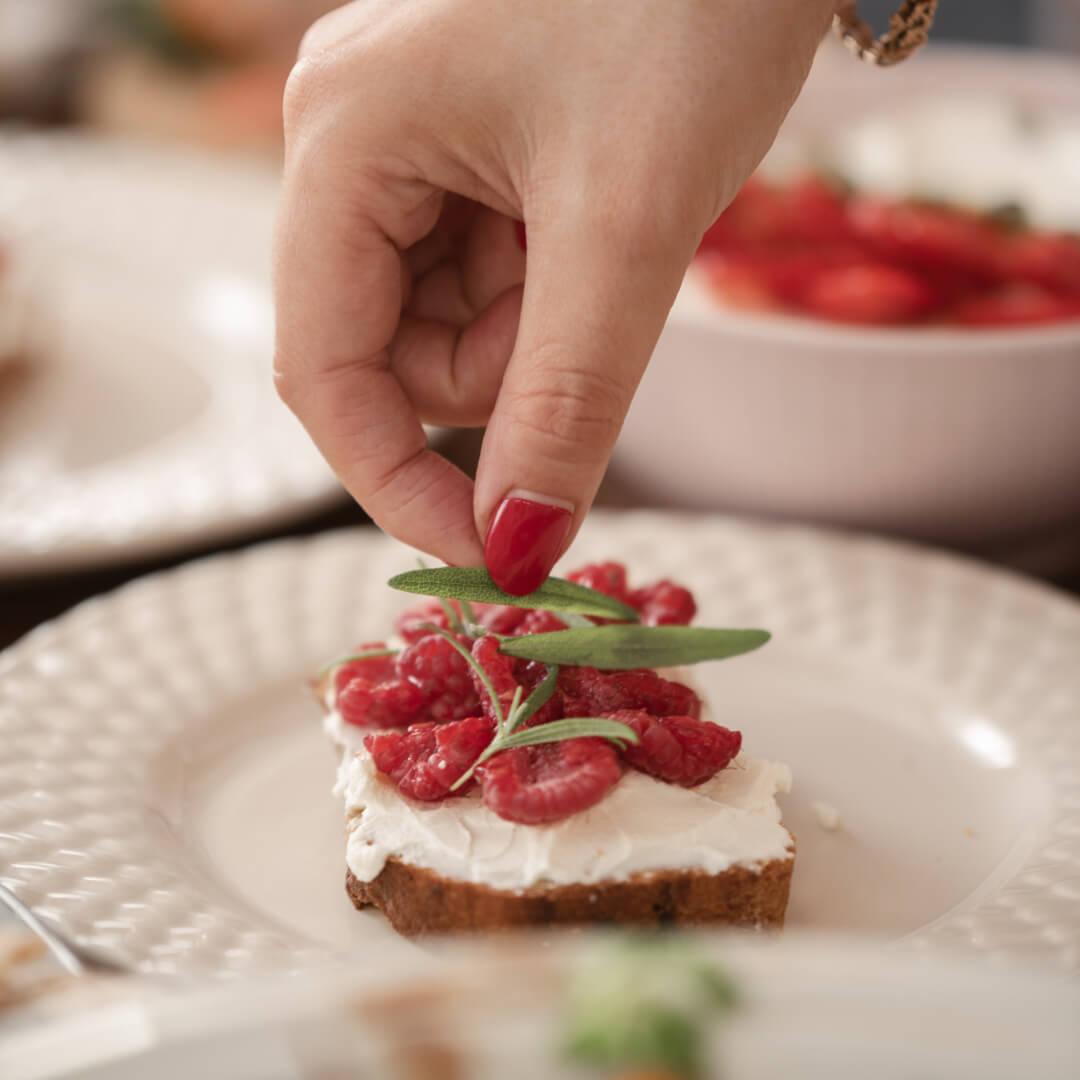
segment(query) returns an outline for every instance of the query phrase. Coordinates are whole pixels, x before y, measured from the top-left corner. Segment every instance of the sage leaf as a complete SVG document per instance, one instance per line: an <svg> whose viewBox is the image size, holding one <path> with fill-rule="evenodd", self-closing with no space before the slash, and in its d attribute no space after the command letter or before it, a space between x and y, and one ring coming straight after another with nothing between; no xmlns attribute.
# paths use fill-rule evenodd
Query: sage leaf
<svg viewBox="0 0 1080 1080"><path fill-rule="evenodd" d="M575 583L552 577L533 592L523 596L512 596L497 587L486 570L477 568L441 567L404 572L393 577L388 583L390 587L406 593L474 602L562 612L568 612L636 622L639 614L628 605L597 591Z"/></svg>
<svg viewBox="0 0 1080 1080"><path fill-rule="evenodd" d="M513 657L566 666L589 666L608 670L674 667L728 658L755 650L770 640L770 633L759 629L719 629L679 626L606 625L586 629L578 628L507 639L500 646L502 652Z"/></svg>

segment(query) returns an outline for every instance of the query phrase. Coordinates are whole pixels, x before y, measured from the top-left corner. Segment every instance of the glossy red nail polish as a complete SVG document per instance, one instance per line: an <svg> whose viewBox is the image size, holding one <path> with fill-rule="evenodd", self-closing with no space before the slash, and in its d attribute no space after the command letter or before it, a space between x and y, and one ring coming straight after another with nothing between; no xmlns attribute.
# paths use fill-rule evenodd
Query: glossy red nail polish
<svg viewBox="0 0 1080 1080"><path fill-rule="evenodd" d="M537 589L547 577L561 552L572 524L572 514L565 508L513 496L504 499L495 512L488 530L484 551L485 563L494 582L504 591L513 595L523 595Z"/></svg>
<svg viewBox="0 0 1080 1080"><path fill-rule="evenodd" d="M525 224L522 222L515 221L515 234L518 244L523 252L527 251L527 237Z"/></svg>

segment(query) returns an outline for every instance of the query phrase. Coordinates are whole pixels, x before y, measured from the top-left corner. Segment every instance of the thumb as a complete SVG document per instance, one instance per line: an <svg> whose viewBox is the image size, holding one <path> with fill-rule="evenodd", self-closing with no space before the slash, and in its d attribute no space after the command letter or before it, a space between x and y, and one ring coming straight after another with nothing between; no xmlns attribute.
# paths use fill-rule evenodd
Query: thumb
<svg viewBox="0 0 1080 1080"><path fill-rule="evenodd" d="M680 285L698 238L690 230L678 237L655 222L633 229L606 214L588 220L560 221L529 227L527 272L518 335L485 436L478 470L474 504L479 534L485 537L485 562L494 580L507 592L520 595L537 587L569 544L592 502L631 402Z"/></svg>

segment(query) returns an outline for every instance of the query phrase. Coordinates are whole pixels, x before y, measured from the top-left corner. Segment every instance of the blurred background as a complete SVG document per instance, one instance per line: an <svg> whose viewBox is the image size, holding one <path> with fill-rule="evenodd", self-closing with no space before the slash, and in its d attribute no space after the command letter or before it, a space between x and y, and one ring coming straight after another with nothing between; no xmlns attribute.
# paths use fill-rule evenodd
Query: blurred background
<svg viewBox="0 0 1080 1080"><path fill-rule="evenodd" d="M330 0L232 0L227 4L204 0L0 0L0 109L5 117L27 117L40 122L85 124L110 130L124 130L161 138L187 138L224 146L273 147L279 127L279 92L303 29L322 13L339 5ZM945 0L937 17L934 42L954 41L1072 51L1080 49L1080 6L1073 0ZM894 0L861 0L860 9L876 27L885 27Z"/></svg>
<svg viewBox="0 0 1080 1080"><path fill-rule="evenodd" d="M954 547L1080 588L1080 250L1074 235L1080 228L1080 0L943 0L932 48L895 74L870 71L827 42L808 88L763 176L712 235L683 293L624 436L599 504L726 510L881 531ZM364 521L271 392L267 373L272 327L266 260L281 145L280 97L298 42L311 21L338 4L325 0L0 0L0 646L85 597L155 568L260 538L315 531ZM897 248L895 214L912 208L949 257ZM479 433L432 432L432 440L467 469L474 465ZM856 248L860 273L871 249L881 291L851 298ZM885 201L890 244L867 232L866 195ZM883 28L894 0L862 0L860 11ZM666 441L655 434L674 414L695 419ZM785 284L814 259L812 293ZM846 277L824 290L819 270L841 266ZM699 461L707 466L691 490L679 483Z"/></svg>

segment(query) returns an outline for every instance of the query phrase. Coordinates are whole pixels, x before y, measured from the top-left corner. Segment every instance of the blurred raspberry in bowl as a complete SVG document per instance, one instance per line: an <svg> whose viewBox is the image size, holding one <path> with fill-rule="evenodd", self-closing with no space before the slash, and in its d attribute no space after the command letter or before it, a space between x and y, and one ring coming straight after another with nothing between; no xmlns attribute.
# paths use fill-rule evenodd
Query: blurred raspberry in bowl
<svg viewBox="0 0 1080 1080"><path fill-rule="evenodd" d="M855 192L812 172L783 185L753 177L704 237L692 272L710 287L721 305L794 314L835 322L885 326L948 325L979 327L1038 325L1080 319L1080 235L1030 227L1016 203L988 212L916 198L888 198Z"/></svg>

